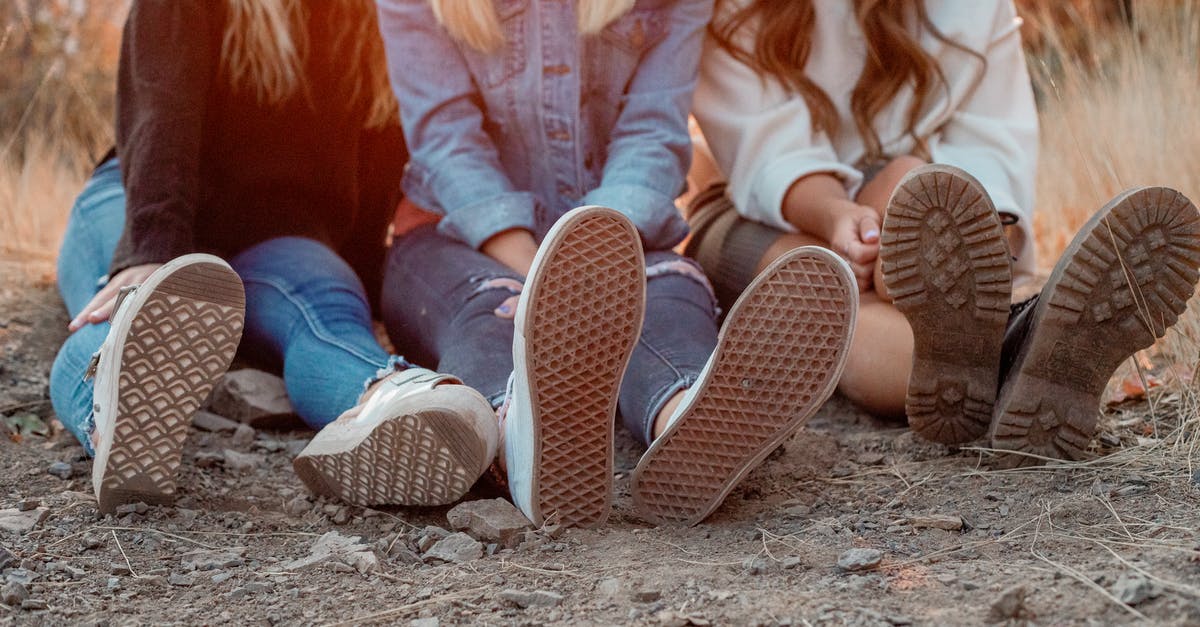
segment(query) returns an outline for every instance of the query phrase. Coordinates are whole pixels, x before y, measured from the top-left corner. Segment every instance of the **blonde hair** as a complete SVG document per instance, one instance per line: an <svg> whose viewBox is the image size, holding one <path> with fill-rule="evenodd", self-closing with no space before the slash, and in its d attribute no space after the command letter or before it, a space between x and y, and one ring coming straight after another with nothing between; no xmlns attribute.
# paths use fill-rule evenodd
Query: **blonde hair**
<svg viewBox="0 0 1200 627"><path fill-rule="evenodd" d="M450 34L453 38L480 52L493 52L505 46L505 38L500 20L494 5L494 0L429 0L436 19ZM580 34L591 35L599 33L602 29L626 13L633 7L635 0L576 0L577 26Z"/></svg>
<svg viewBox="0 0 1200 627"><path fill-rule="evenodd" d="M303 65L309 49L307 17L301 0L227 0L228 15L221 45L221 61L234 87L251 91L261 105L277 105L307 88ZM355 102L369 97L371 102L365 127L380 128L396 121L398 109L387 75L385 58L373 0L321 0L331 4L335 12L331 20L340 26L331 47L345 59L353 75L348 101Z"/></svg>

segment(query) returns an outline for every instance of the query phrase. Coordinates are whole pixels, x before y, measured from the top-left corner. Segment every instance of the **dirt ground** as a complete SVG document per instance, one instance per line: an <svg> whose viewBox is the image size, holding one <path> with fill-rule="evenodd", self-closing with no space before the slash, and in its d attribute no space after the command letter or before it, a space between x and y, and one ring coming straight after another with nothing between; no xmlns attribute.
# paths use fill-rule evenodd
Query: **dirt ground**
<svg viewBox="0 0 1200 627"><path fill-rule="evenodd" d="M628 476L640 453L628 437L619 437L615 513L602 529L533 532L522 546L458 564L423 561L419 546L448 526L445 509L373 511L310 499L291 469L290 458L312 433L258 431L253 441L194 430L185 448L177 505L100 517L91 493L90 464L69 433L0 439L0 509L46 508L34 530L17 535L0 529L0 586L17 580L28 594L23 601L0 606L0 624L335 624L339 623L418 624L865 625L970 624L1031 621L1038 624L1200 624L1200 474L1194 475L1196 422L1189 395L1167 387L1151 399L1108 411L1097 446L1108 455L1093 462L1008 471L992 470L986 450L948 450L916 440L903 425L872 420L837 398L737 490L708 522L694 528L654 528L636 518L628 493ZM52 425L53 412L46 397L49 365L65 333L66 318L45 270L0 262L0 415L34 414ZM315 541L328 531L361 538L377 555L379 567L366 574L333 562L308 570L289 570L289 561L308 556ZM839 556L851 548L877 549L883 558L875 569L848 573L838 567ZM240 472L219 460L225 448L252 455L256 464ZM543 604L522 608L511 599L536 592ZM55 461L70 464L67 480L48 472ZM16 556L5 568L4 548Z"/></svg>

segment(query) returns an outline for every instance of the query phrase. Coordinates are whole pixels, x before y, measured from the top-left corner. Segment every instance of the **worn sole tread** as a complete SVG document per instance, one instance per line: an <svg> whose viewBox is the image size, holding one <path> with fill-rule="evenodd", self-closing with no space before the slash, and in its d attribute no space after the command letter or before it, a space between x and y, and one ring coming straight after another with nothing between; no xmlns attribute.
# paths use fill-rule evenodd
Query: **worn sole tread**
<svg viewBox="0 0 1200 627"><path fill-rule="evenodd" d="M824 249L799 249L780 258L755 281L732 308L722 328L711 366L696 385L701 386L691 407L648 450L633 473L630 486L638 514L655 523L697 524L716 510L728 493L785 439L796 431L827 400L838 382L852 336L857 307L857 288L848 268Z"/></svg>
<svg viewBox="0 0 1200 627"><path fill-rule="evenodd" d="M908 318L914 337L913 365L906 401L906 410L911 428L925 439L948 444L962 444L984 436L990 424L996 393L1001 347L1011 299L1011 263L1002 225L991 202L981 185L965 172L949 166L933 165L916 169L896 189L884 220L881 256L884 282L896 306Z"/></svg>
<svg viewBox="0 0 1200 627"><path fill-rule="evenodd" d="M1031 454L1027 456L1009 456L1004 464L1032 463L1040 457L1084 459L1096 429L1101 395L1114 369L1134 352L1151 346L1182 315L1200 277L1200 210L1176 190L1159 187L1133 189L1113 199L1082 228L1055 267L1033 312L1029 337L1015 359L1012 378L1002 390L990 436L993 447Z"/></svg>
<svg viewBox="0 0 1200 627"><path fill-rule="evenodd" d="M191 418L231 363L240 339L244 320L244 298L239 277L227 267L211 263L197 263L180 268L158 284L133 317L122 350L112 441L99 482L98 499L101 512L113 511L120 504L136 500L159 504L170 503L175 493L175 474L180 462L182 446L188 434Z"/></svg>
<svg viewBox="0 0 1200 627"><path fill-rule="evenodd" d="M470 437L474 432L454 411L431 408L385 419L360 441L347 449L327 452L309 447L293 461L298 477L315 493L333 497L354 505L365 506L381 505L436 506L452 503L462 497L479 477L478 469L485 466L486 445L481 439Z"/></svg>
<svg viewBox="0 0 1200 627"><path fill-rule="evenodd" d="M644 313L645 271L640 240L633 226L610 209L584 214L576 225L558 240L536 282L528 285L530 309L525 321L526 359L532 406L542 433L535 456L534 495L541 518L570 526L598 526L608 519L612 498L614 420L619 386L640 332Z"/></svg>

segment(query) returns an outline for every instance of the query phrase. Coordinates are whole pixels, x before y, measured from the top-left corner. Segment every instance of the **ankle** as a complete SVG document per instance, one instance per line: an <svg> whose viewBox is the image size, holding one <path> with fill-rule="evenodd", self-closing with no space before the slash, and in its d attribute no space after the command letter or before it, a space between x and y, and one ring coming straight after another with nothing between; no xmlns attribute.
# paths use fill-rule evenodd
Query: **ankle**
<svg viewBox="0 0 1200 627"><path fill-rule="evenodd" d="M687 390L685 388L675 393L664 405L655 418L652 433L654 441L667 430L671 419L682 400Z"/></svg>

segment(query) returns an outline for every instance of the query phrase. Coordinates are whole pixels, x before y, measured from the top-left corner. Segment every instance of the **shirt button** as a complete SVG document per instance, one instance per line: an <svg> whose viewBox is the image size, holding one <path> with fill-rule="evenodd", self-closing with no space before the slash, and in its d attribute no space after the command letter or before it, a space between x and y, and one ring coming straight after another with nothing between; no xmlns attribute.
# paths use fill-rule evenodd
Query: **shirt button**
<svg viewBox="0 0 1200 627"><path fill-rule="evenodd" d="M545 74L556 75L564 75L569 74L571 70L570 66L563 64L559 64L555 65L548 65L543 68Z"/></svg>
<svg viewBox="0 0 1200 627"><path fill-rule="evenodd" d="M551 131L547 133L548 138L555 141L566 141L570 139L569 133L565 131L557 130L559 131Z"/></svg>
<svg viewBox="0 0 1200 627"><path fill-rule="evenodd" d="M562 184L560 183L557 189L560 195L571 197L575 196L575 192L574 188L566 184Z"/></svg>

